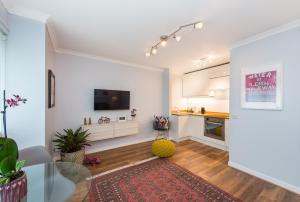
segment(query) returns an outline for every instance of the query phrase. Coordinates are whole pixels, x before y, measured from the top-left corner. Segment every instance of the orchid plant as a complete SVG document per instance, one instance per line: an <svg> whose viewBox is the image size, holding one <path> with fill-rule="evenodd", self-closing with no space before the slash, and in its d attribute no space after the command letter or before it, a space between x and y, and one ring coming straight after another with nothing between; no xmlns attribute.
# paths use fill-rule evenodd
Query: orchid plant
<svg viewBox="0 0 300 202"><path fill-rule="evenodd" d="M25 104L27 101L27 99L22 98L18 95L13 95L13 97L8 99L6 99L5 95L5 91L4 90L4 94L3 105L4 103L3 109L4 110L0 112L3 114L3 121L4 133L5 137L0 137L0 185L4 185L9 183L14 180L22 176L24 172L20 169L25 165L25 161L23 160L18 160L19 155L17 143L12 139L7 137L6 126L6 110L8 107L12 108L17 107L21 103Z"/></svg>

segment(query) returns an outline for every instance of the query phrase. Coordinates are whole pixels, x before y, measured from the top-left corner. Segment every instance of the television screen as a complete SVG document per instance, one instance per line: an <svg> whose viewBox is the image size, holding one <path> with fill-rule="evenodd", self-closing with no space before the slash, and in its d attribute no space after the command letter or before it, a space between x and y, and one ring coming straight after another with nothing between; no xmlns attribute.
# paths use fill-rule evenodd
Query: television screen
<svg viewBox="0 0 300 202"><path fill-rule="evenodd" d="M130 91L109 90L99 89L95 89L94 92L94 110L123 110L130 109Z"/></svg>

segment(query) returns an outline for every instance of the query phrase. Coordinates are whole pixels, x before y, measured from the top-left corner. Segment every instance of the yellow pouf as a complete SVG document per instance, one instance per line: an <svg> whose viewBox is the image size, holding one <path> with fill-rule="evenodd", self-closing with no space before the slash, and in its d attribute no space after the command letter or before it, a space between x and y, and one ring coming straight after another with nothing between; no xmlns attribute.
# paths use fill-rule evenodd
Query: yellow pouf
<svg viewBox="0 0 300 202"><path fill-rule="evenodd" d="M175 145L172 141L165 139L158 139L160 140L155 140L152 144L152 153L157 156L162 157L168 157L172 156L175 152Z"/></svg>

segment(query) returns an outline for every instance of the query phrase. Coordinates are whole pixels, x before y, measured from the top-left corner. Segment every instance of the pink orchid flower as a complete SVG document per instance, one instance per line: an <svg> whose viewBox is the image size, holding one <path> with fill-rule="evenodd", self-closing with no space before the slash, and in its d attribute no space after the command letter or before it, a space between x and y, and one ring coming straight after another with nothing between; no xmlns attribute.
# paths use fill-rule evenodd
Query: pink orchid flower
<svg viewBox="0 0 300 202"><path fill-rule="evenodd" d="M18 95L12 95L15 97L8 99L6 99L6 103L8 106L9 107L14 107L19 106L19 104L21 101L24 105L27 101L27 99L22 98Z"/></svg>

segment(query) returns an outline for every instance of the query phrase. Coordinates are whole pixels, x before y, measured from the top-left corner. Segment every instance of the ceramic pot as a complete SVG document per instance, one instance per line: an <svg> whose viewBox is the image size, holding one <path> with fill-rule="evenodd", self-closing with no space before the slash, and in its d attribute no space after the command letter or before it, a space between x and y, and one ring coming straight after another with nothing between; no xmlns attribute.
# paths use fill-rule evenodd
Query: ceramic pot
<svg viewBox="0 0 300 202"><path fill-rule="evenodd" d="M25 197L27 193L27 178L25 172L23 172L23 174L18 178L14 180L9 183L4 185L0 185L0 201L3 202L18 202L22 200Z"/></svg>
<svg viewBox="0 0 300 202"><path fill-rule="evenodd" d="M61 156L61 160L65 162L72 162L80 164L84 164L83 163L85 155L85 150L80 150L75 152L69 153L63 153L62 151Z"/></svg>

